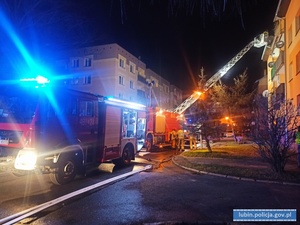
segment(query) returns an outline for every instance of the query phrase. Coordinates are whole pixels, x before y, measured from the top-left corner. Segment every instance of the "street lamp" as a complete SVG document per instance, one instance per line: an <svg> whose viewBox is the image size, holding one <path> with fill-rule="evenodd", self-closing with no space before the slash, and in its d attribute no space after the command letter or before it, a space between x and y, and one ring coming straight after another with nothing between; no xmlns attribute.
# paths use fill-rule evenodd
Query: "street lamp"
<svg viewBox="0 0 300 225"><path fill-rule="evenodd" d="M230 117L226 116L225 119L230 126L232 131L233 136L235 137L234 128L234 123L231 118L230 120Z"/></svg>

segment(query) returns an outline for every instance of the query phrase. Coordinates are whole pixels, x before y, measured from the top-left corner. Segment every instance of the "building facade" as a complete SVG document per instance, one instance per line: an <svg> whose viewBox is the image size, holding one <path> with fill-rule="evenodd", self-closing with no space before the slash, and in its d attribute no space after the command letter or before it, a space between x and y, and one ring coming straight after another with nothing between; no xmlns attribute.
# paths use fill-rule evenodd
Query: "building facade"
<svg viewBox="0 0 300 225"><path fill-rule="evenodd" d="M268 92L279 101L286 100L298 108L298 115L300 115L300 5L298 0L280 0L276 12L274 20L274 36L268 50L264 52L264 57L267 61L267 72Z"/></svg>
<svg viewBox="0 0 300 225"><path fill-rule="evenodd" d="M117 44L112 44L88 47L72 50L64 53L65 57L59 64L64 64L67 70L67 74L64 79L64 83L70 88L105 96L112 96L121 99L137 102L149 106L157 106L166 109L172 109L182 102L182 91L150 69L146 68L146 64Z"/></svg>

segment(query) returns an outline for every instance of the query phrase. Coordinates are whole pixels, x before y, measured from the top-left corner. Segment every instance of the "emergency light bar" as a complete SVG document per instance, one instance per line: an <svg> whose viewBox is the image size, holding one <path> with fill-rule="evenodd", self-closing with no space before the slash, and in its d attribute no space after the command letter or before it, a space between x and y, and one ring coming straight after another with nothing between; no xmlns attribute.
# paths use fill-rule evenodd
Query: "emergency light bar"
<svg viewBox="0 0 300 225"><path fill-rule="evenodd" d="M118 99L111 97L106 97L104 101L109 104L121 106L125 106L129 108L140 110L146 110L146 106L141 104L132 102L126 101L119 99Z"/></svg>
<svg viewBox="0 0 300 225"><path fill-rule="evenodd" d="M48 83L51 83L49 82L51 81L46 78L40 75L39 75L35 78L23 78L19 80L22 82L36 82L38 84L44 85Z"/></svg>

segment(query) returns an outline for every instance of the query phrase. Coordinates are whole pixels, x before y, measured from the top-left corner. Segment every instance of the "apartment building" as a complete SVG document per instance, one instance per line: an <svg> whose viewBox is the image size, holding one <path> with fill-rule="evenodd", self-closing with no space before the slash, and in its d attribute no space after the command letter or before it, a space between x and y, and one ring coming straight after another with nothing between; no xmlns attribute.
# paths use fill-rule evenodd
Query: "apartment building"
<svg viewBox="0 0 300 225"><path fill-rule="evenodd" d="M289 100L294 106L298 107L300 116L300 5L298 0L280 0L276 12L274 20L274 38L272 39L272 43L268 50L264 52L264 57L267 61L268 87L268 92L272 94L277 100Z"/></svg>
<svg viewBox="0 0 300 225"><path fill-rule="evenodd" d="M64 83L74 89L106 96L113 96L117 98L137 102L149 106L157 106L168 109L173 108L179 104L182 100L181 90L172 85L166 80L150 69L146 68L146 64L119 45L115 44L100 45L72 50L64 53L65 59L59 64L64 64L69 75L65 76ZM177 96L173 97L174 93Z"/></svg>

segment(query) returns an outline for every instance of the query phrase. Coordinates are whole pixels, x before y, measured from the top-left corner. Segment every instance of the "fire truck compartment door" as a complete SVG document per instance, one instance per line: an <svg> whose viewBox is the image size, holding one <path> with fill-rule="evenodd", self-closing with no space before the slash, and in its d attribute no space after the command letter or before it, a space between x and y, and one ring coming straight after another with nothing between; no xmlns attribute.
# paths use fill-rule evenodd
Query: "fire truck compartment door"
<svg viewBox="0 0 300 225"><path fill-rule="evenodd" d="M112 106L107 106L106 115L105 135L105 141L104 139L105 146L107 146L109 148L118 146L120 142L121 130L121 108Z"/></svg>
<svg viewBox="0 0 300 225"><path fill-rule="evenodd" d="M156 115L155 131L157 133L164 133L165 131L165 129L166 119L164 115Z"/></svg>

